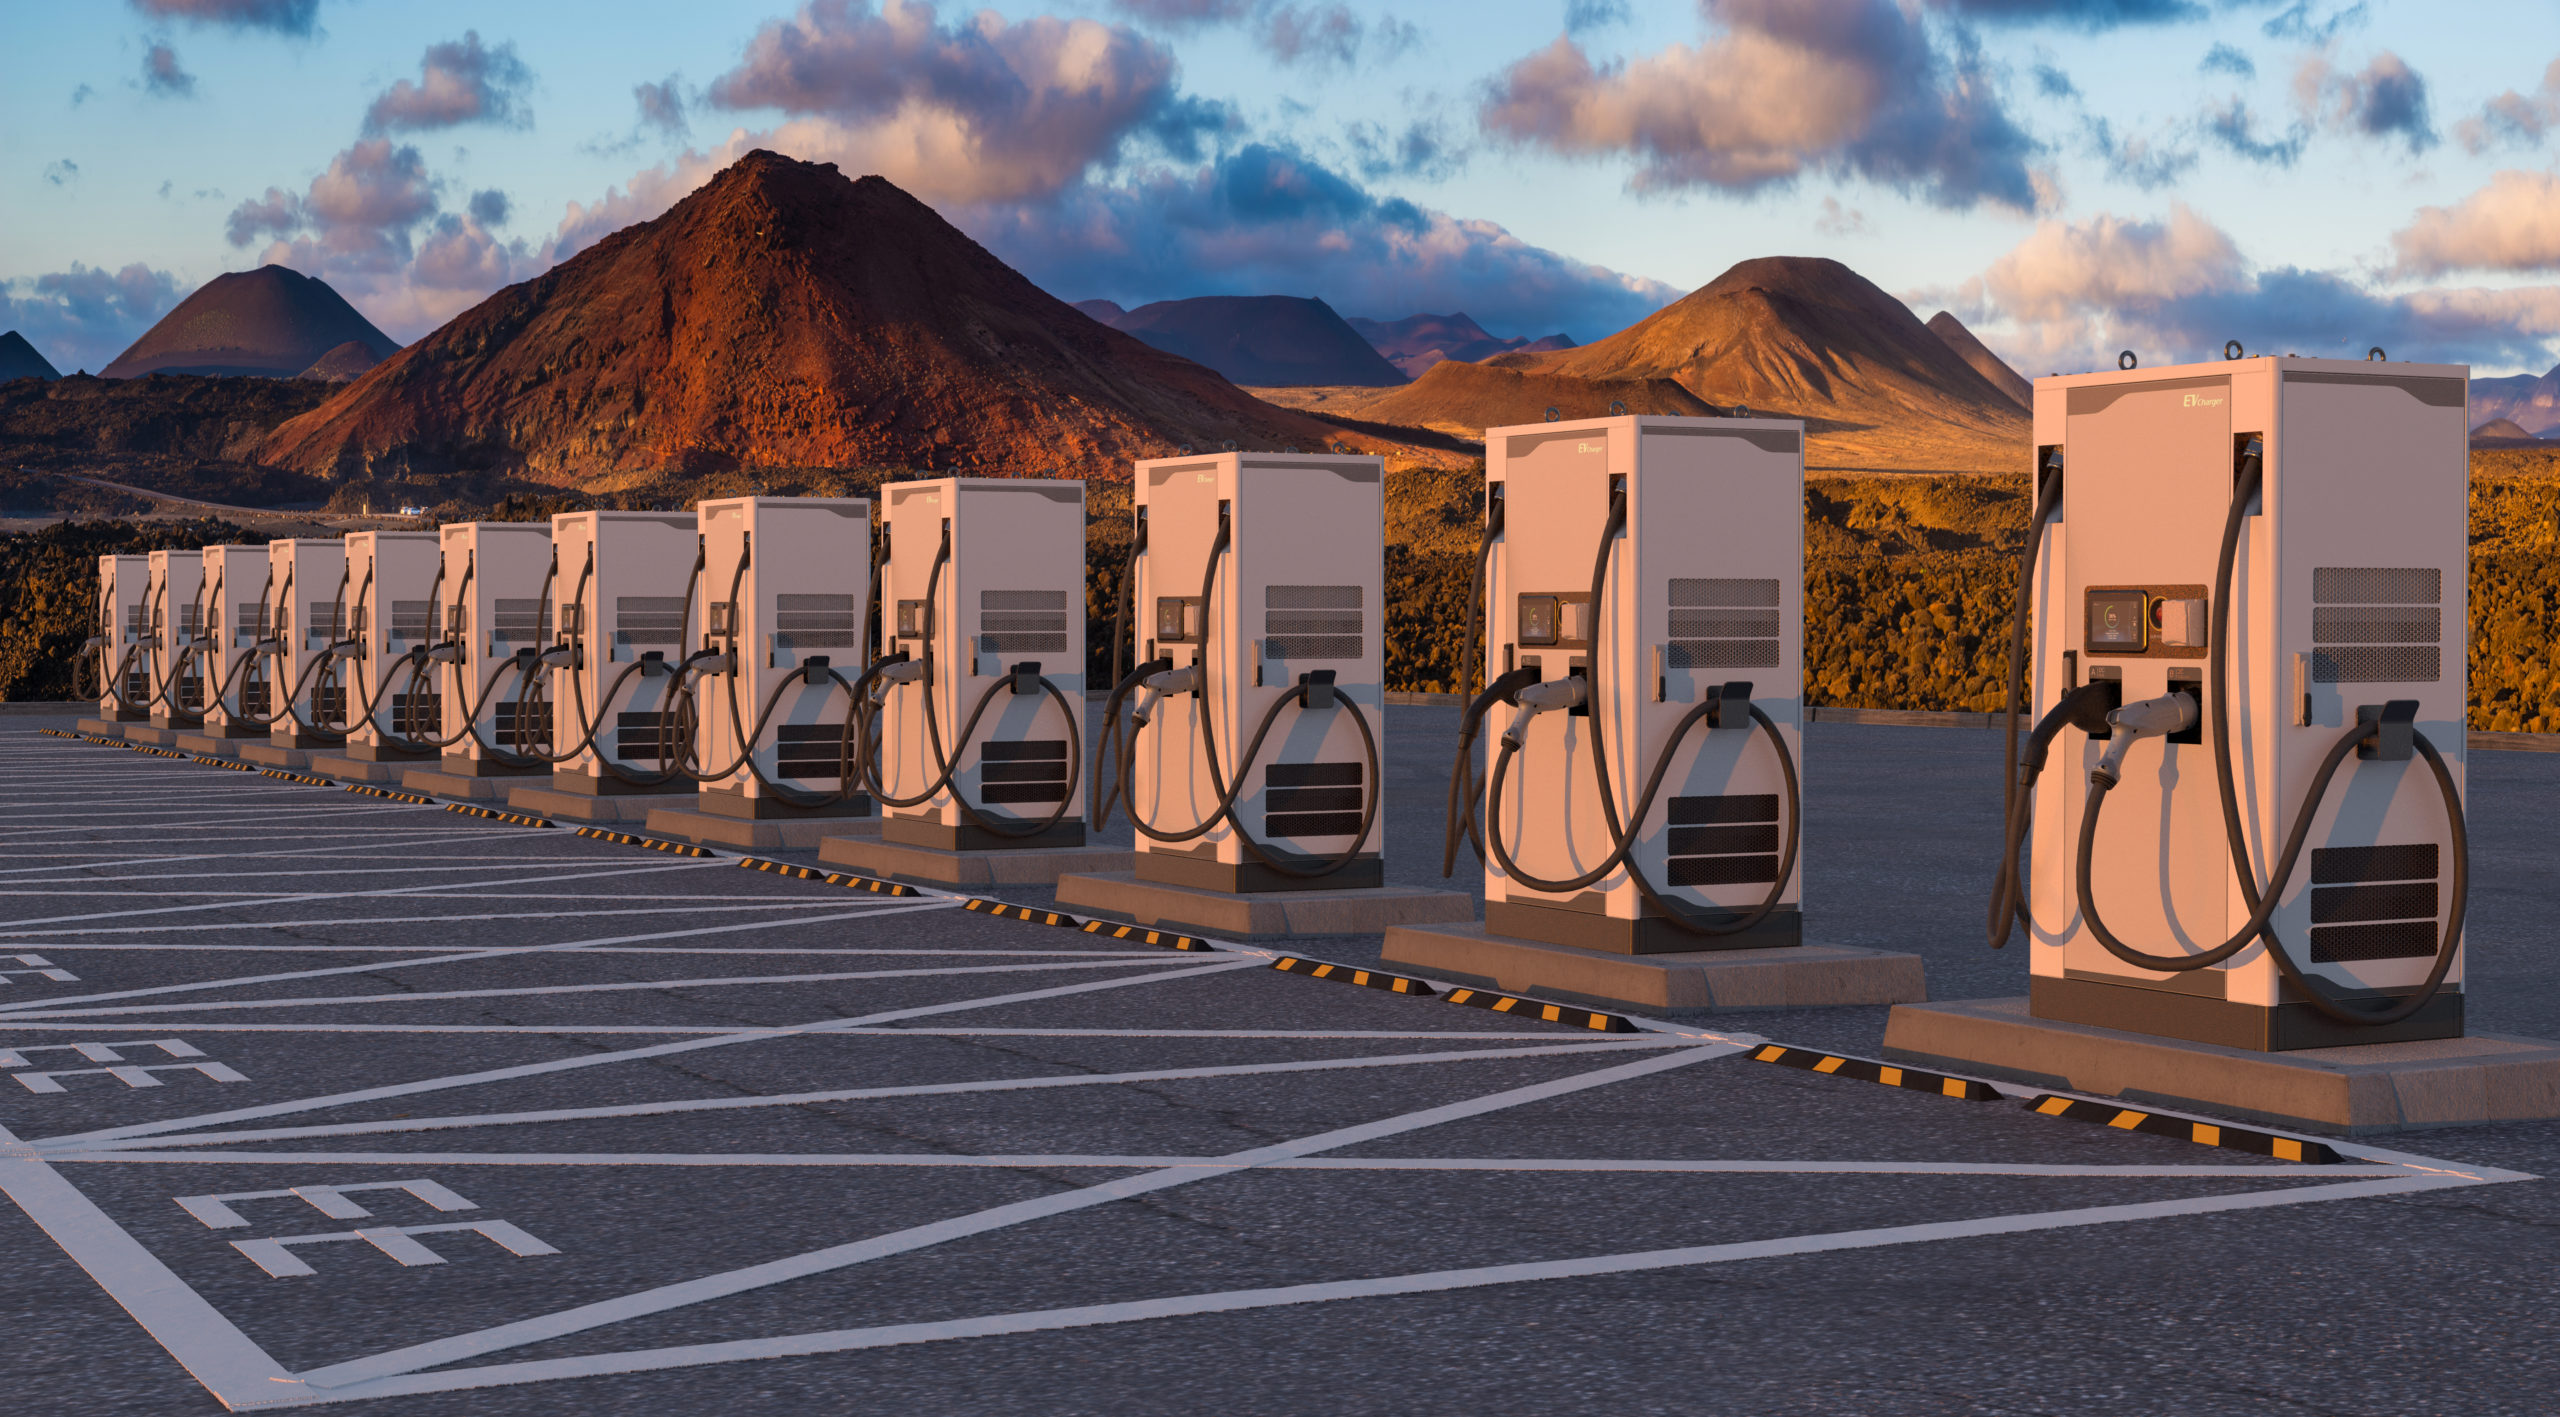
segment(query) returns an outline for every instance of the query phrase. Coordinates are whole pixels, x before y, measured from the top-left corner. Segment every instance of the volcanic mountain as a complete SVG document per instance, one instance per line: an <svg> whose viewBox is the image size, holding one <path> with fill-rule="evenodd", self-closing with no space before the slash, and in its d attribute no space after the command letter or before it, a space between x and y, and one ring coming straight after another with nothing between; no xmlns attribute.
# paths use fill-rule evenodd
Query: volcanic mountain
<svg viewBox="0 0 2560 1417"><path fill-rule="evenodd" d="M2510 419L2525 430L2528 437L2545 435L2560 427L2560 366L2541 376L2526 374L2471 380L2471 416L2483 419Z"/></svg>
<svg viewBox="0 0 2560 1417"><path fill-rule="evenodd" d="M329 350L296 377L330 383L350 383L381 362L380 357L359 341L350 340Z"/></svg>
<svg viewBox="0 0 2560 1417"><path fill-rule="evenodd" d="M270 265L217 276L186 298L100 373L105 378L131 378L154 373L294 377L339 345L355 341L380 360L400 348L324 282L282 266Z"/></svg>
<svg viewBox="0 0 2560 1417"><path fill-rule="evenodd" d="M28 378L51 380L61 378L59 371L15 329L0 335L0 381Z"/></svg>
<svg viewBox="0 0 2560 1417"><path fill-rule="evenodd" d="M755 150L656 219L620 230L548 273L501 291L378 367L320 408L279 428L262 448L265 461L309 472L504 470L592 488L618 474L702 473L731 468L898 467L1077 476L1126 476L1128 460L1230 441L1257 447L1375 442L1256 400L1211 371L1098 324L1036 287L892 183Z"/></svg>
<svg viewBox="0 0 2560 1417"><path fill-rule="evenodd" d="M1712 416L1719 412L1669 378L1599 380L1491 367L1459 360L1447 360L1434 365L1411 384L1359 405L1356 416L1364 421L1407 427L1425 427L1471 440L1480 439L1485 428L1542 422L1551 407L1562 418L1592 418L1618 413Z"/></svg>
<svg viewBox="0 0 2560 1417"><path fill-rule="evenodd" d="M1512 353L1487 361L1498 367L1592 379L1673 378L1709 404L1807 419L1810 466L1831 469L2015 471L2027 465L2030 435L2028 414L1896 300L1844 265L1827 259L1778 257L1742 261L1709 284L1613 336L1575 349L1547 354Z"/></svg>
<svg viewBox="0 0 2560 1417"><path fill-rule="evenodd" d="M1202 297L1153 303L1113 315L1113 302L1089 300L1076 307L1094 318L1150 344L1207 365L1241 386L1378 386L1402 384L1406 377L1323 301L1314 298L1260 297Z"/></svg>
<svg viewBox="0 0 2560 1417"><path fill-rule="evenodd" d="M1941 310L1926 322L1926 328L1938 337L1969 366L2022 407L2033 410L2033 385L1985 345L1951 313Z"/></svg>
<svg viewBox="0 0 2560 1417"><path fill-rule="evenodd" d="M1445 360L1476 361L1516 351L1539 352L1574 348L1572 338L1561 333L1537 339L1495 337L1462 312L1451 315L1419 314L1389 323L1352 317L1347 323L1408 377L1419 378L1430 368Z"/></svg>

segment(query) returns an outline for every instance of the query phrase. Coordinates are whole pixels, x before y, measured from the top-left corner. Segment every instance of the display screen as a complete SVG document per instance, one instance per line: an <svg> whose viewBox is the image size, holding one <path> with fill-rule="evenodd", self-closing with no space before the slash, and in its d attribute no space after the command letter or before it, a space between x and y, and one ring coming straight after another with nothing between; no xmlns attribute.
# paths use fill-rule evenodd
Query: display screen
<svg viewBox="0 0 2560 1417"><path fill-rule="evenodd" d="M1551 595L1522 595L1519 602L1518 637L1520 643L1530 645L1553 645L1558 640L1558 597Z"/></svg>
<svg viewBox="0 0 2560 1417"><path fill-rule="evenodd" d="M2087 592L2086 649L2093 654L2112 653L2139 654L2146 649L2149 624L2146 593L2138 590L2093 590Z"/></svg>

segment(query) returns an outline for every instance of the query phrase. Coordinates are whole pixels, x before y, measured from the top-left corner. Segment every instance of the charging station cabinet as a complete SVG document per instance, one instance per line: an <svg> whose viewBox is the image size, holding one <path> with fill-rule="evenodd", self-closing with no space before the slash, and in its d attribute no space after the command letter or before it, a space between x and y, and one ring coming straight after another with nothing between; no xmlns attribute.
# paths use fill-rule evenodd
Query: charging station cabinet
<svg viewBox="0 0 2560 1417"><path fill-rule="evenodd" d="M1733 925L1775 898L1757 924L1704 936L1678 927L1622 867L1567 893L1533 889L1487 856L1485 930L1497 936L1631 955L1800 945L1801 860L1788 867L1787 837L1796 832L1784 765L1747 710L1766 715L1790 762L1802 761L1803 424L1790 419L1618 417L1487 430L1487 496L1502 503L1503 528L1486 570L1486 681L1533 668L1541 686L1582 675L1585 697L1575 706L1529 717L1495 803L1498 707L1486 725L1484 822L1522 869L1550 882L1587 874L1631 834L1627 859L1685 919ZM1591 755L1597 727L1619 824L1614 832L1600 798ZM1596 606L1591 590L1614 497L1624 502ZM1641 820L1626 820L1664 751L1672 752L1656 799ZM1672 744L1681 720L1710 696L1733 711L1695 723Z"/></svg>
<svg viewBox="0 0 2560 1417"><path fill-rule="evenodd" d="M2231 764L2250 869L2265 882L2325 756L2366 706L2403 705L2393 716L2427 738L2460 786L2467 742L2467 368L2265 356L2258 359L2038 379L2033 418L2041 468L2059 451L2063 483L2033 584L2033 702L2040 713L2086 682L2117 680L2122 704L2184 693L2204 702L2220 549L2243 458L2255 439L2262 479L2237 539L2226 631ZM2109 742L2065 728L2032 792L2030 1012L2037 1018L2265 1051L2460 1036L2463 1024L2459 955L2434 998L2403 1022L2364 1028L2322 1017L2281 975L2263 937L2220 965L2179 972L2136 969L2097 941L2079 907L2075 874L2091 769ZM2327 993L2370 1009L2410 994L2460 941L2443 939L2455 845L2440 784L2404 747L2397 762L2349 757L2312 813L2305 849L2269 923L2295 967ZM2118 940L2163 958L2209 950L2252 914L2231 861L2216 780L2216 740L2200 727L2131 744L2097 825L2090 862L2093 899Z"/></svg>
<svg viewBox="0 0 2560 1417"><path fill-rule="evenodd" d="M202 551L161 549L149 553L150 602L145 656L149 664L150 722L160 728L193 727L205 710L205 689L203 657L193 652L202 636L205 610L202 593L205 585Z"/></svg>
<svg viewBox="0 0 2560 1417"><path fill-rule="evenodd" d="M850 682L870 657L870 633L860 614L869 574L871 502L856 498L745 497L704 501L697 507L704 566L696 613L702 647L729 653L727 670L692 677L697 717L694 757L705 773L740 762L725 781L701 783L697 805L706 813L741 818L870 816L872 800L858 791L824 807L795 806L786 793L832 793L840 790L848 695L828 674L804 675L820 661ZM747 741L769 701L772 707L762 733L751 746Z"/></svg>
<svg viewBox="0 0 2560 1417"><path fill-rule="evenodd" d="M152 694L148 651L151 575L149 559L146 555L102 555L99 560L98 638L105 642L99 646L100 718L113 722L139 722L149 717Z"/></svg>
<svg viewBox="0 0 2560 1417"><path fill-rule="evenodd" d="M335 747L343 740L334 729L348 709L345 676L318 662L344 634L346 603L355 589L347 579L346 545L339 539L291 538L269 543L274 576L271 623L280 649L269 667L277 715L269 734L273 745L295 750Z"/></svg>
<svg viewBox="0 0 2560 1417"><path fill-rule="evenodd" d="M431 532L366 531L345 537L349 590L343 638L353 642L354 658L341 660L342 682L347 696L344 718L321 721L346 725L345 757L361 761L404 761L435 757L438 751L428 746L403 746L435 737L442 723L442 708L433 677L421 678L415 691L407 687L408 671L396 663L402 656L435 643L434 603L441 594L439 537Z"/></svg>
<svg viewBox="0 0 2560 1417"><path fill-rule="evenodd" d="M1199 669L1198 690L1163 696L1136 742L1128 807L1132 815L1164 829L1190 828L1213 814L1219 801L1201 731L1214 735L1218 774L1235 792L1234 815L1275 859L1309 869L1347 854L1343 868L1312 878L1286 875L1256 860L1229 821L1187 843L1137 838L1137 880L1227 893L1381 887L1384 785L1350 712L1285 707L1242 783L1231 776L1257 726L1277 700L1310 674L1358 709L1384 740L1383 460L1371 456L1240 452L1150 460L1136 464L1134 496L1147 548L1137 559L1135 597L1140 660L1169 659L1175 671ZM1223 525L1228 541L1206 604L1201 601L1204 573ZM1363 827L1363 802L1375 799L1380 809Z"/></svg>
<svg viewBox="0 0 2560 1417"><path fill-rule="evenodd" d="M268 635L270 614L267 598L271 590L269 552L265 545L222 545L207 547L203 553L206 652L201 657L207 686L202 734L219 738L268 737L268 730L258 724L269 712L270 662L256 653L256 647Z"/></svg>
<svg viewBox="0 0 2560 1417"><path fill-rule="evenodd" d="M556 752L575 745L590 720L599 724L593 741L575 756L552 767L553 789L589 796L696 792L696 784L678 769L685 755L669 696L676 692L674 673L625 672L648 655L660 655L671 672L686 656L688 611L698 615L706 589L697 583L698 523L693 514L595 510L554 515L549 538L558 569L554 577L554 613L562 626L575 622L571 663L550 676Z"/></svg>
<svg viewBox="0 0 2560 1417"><path fill-rule="evenodd" d="M536 752L548 742L548 718L527 732L518 732L519 652L545 648L545 581L552 564L552 543L546 524L538 522L466 522L441 525L436 533L441 570L436 597L430 607L430 638L443 658L424 682L436 687L435 738L442 743L442 772L469 777L548 775L550 764L518 765L498 755Z"/></svg>
<svg viewBox="0 0 2560 1417"><path fill-rule="evenodd" d="M888 797L913 798L941 778L934 737L951 778L931 799L910 808L883 804L882 841L950 852L1082 846L1087 785L1070 765L1080 756L1081 724L1067 722L1047 690L1015 676L1020 668L1056 687L1080 719L1084 704L1086 633L1084 590L1085 487L1079 480L944 478L893 484L881 490L889 554L881 574L885 651L933 661L933 673L885 689L881 710L880 788ZM1048 830L1016 837L972 823L970 810L1009 827L1061 814ZM958 736L982 699L987 706L965 746Z"/></svg>

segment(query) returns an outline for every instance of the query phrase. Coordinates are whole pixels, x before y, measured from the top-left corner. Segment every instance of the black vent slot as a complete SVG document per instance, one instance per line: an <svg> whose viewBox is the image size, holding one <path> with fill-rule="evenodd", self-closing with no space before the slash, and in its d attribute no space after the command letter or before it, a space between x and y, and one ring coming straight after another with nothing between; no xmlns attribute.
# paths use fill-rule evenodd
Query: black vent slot
<svg viewBox="0 0 2560 1417"><path fill-rule="evenodd" d="M493 731L490 741L503 750L517 752L549 749L550 715L548 705L541 702L520 703L513 699L502 699L494 706Z"/></svg>
<svg viewBox="0 0 2560 1417"><path fill-rule="evenodd" d="M390 696L387 723L393 732L406 736L441 736L441 694L429 692L417 694L395 693Z"/></svg>
<svg viewBox="0 0 2560 1417"><path fill-rule="evenodd" d="M312 721L319 726L332 727L343 723L346 706L346 690L342 687L320 687L312 690Z"/></svg>
<svg viewBox="0 0 2560 1417"><path fill-rule="evenodd" d="M1067 745L1063 739L984 743L981 749L981 799L987 803L1056 803L1066 799L1068 770Z"/></svg>
<svg viewBox="0 0 2560 1417"><path fill-rule="evenodd" d="M649 710L617 712L614 730L614 758L624 762L644 762L654 766L673 759L680 752L681 735L674 730L672 716ZM665 757L661 757L661 727L665 727Z"/></svg>
<svg viewBox="0 0 2560 1417"><path fill-rule="evenodd" d="M807 780L839 780L847 751L843 724L780 725L774 730L776 743L776 776Z"/></svg>
<svg viewBox="0 0 2560 1417"><path fill-rule="evenodd" d="M1671 886L1713 886L1775 882L1778 868L1778 797L1774 794L1742 794L1738 795L1674 797L1669 804L1669 855L1665 878Z"/></svg>
<svg viewBox="0 0 2560 1417"><path fill-rule="evenodd" d="M1265 767L1265 834L1272 838L1354 837L1361 831L1365 766L1358 762L1331 763L1275 763Z"/></svg>
<svg viewBox="0 0 2560 1417"><path fill-rule="evenodd" d="M2311 957L2316 964L2431 957L2438 947L2439 851L2435 843L2313 849Z"/></svg>

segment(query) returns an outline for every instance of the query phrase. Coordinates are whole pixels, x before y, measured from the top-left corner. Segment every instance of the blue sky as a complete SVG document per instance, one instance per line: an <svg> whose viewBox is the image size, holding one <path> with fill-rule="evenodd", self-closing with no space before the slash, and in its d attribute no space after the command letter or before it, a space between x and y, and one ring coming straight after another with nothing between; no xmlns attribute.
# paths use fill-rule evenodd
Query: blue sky
<svg viewBox="0 0 2560 1417"><path fill-rule="evenodd" d="M2232 337L2251 347L2470 361L2481 374L2547 369L2560 355L2560 6L2385 0L1703 0L1700 4L1085 0L964 7L834 0L799 5L387 3L377 0L104 0L11 10L0 74L0 315L64 368L97 367L198 283L273 259L325 278L401 340L671 204L740 152L761 145L897 180L1062 298L1154 299L1217 293L1318 295L1349 316L1468 311L1500 335L1599 337L1754 255L1831 255L1927 312L1951 307L2026 374L2094 365L2129 344L2151 363L2204 356Z"/></svg>

